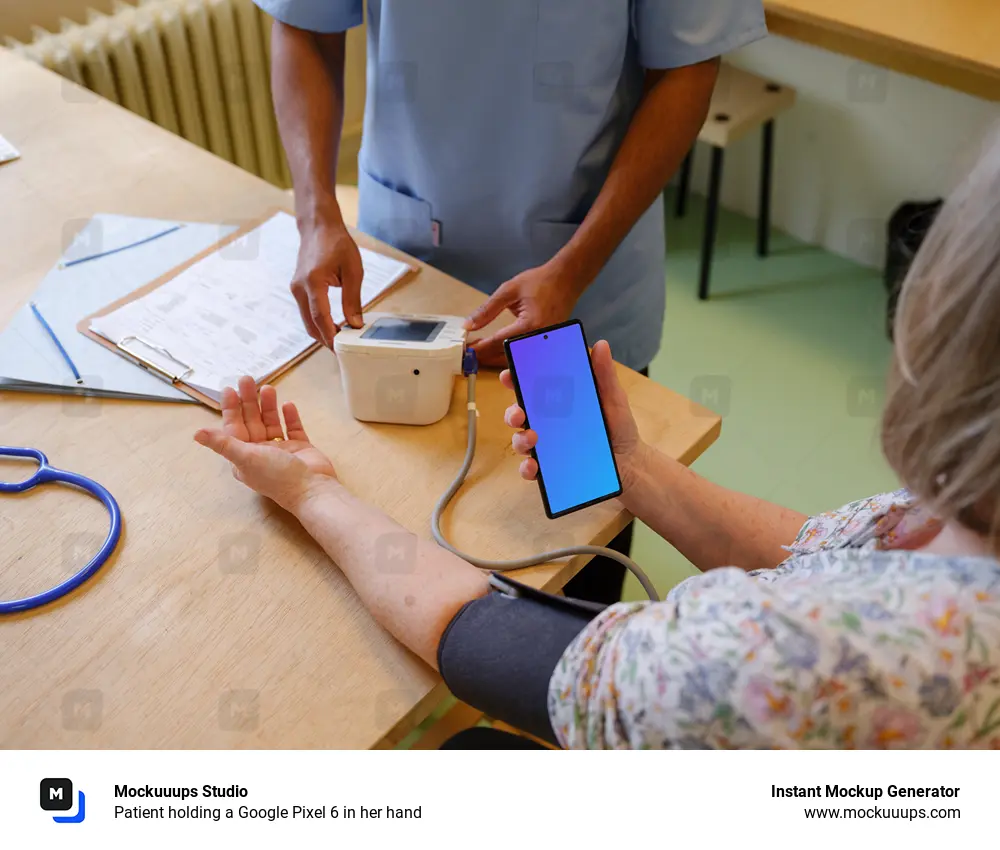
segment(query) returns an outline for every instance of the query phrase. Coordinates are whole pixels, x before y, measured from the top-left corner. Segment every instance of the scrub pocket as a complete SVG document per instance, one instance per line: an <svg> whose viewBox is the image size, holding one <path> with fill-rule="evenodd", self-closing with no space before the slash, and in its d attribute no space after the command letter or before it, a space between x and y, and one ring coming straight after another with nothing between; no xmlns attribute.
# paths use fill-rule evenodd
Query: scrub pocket
<svg viewBox="0 0 1000 850"><path fill-rule="evenodd" d="M629 36L631 3L624 0L539 0L537 24L534 75L535 99L539 101L561 101L570 91L617 83L622 71Z"/></svg>
<svg viewBox="0 0 1000 850"><path fill-rule="evenodd" d="M433 251L433 228L431 208L429 203L388 187L364 169L359 167L359 208L358 229L411 255L426 261Z"/></svg>

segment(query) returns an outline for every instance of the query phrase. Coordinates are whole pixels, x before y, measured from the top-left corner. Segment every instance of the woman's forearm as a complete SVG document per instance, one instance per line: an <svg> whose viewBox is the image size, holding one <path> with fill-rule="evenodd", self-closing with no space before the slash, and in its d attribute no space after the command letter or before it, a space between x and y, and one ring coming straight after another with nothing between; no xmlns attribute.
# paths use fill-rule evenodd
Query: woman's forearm
<svg viewBox="0 0 1000 850"><path fill-rule="evenodd" d="M642 443L629 467L628 486L621 500L631 512L673 545L699 569L706 570L721 566L736 566L748 570L774 567L789 555L782 547L791 544L807 518L803 514L757 498L726 489L707 480L673 459Z"/></svg>
<svg viewBox="0 0 1000 850"><path fill-rule="evenodd" d="M358 500L336 481L331 479L319 483L296 507L295 514L309 534L318 542L345 574L366 607L383 627L432 667L437 668L437 649L444 630L465 603L486 593L489 585L484 573L434 543L405 530L379 510Z"/></svg>

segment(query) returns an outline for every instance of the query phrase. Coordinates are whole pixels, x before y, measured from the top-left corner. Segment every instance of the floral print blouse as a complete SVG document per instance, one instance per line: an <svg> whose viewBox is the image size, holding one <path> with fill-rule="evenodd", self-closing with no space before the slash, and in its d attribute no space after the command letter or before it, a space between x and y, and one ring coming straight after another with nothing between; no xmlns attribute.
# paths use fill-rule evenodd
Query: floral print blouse
<svg viewBox="0 0 1000 850"><path fill-rule="evenodd" d="M906 538L935 523L920 513L904 490L851 503L836 511L810 518L790 548L791 556L774 569L745 572L736 568L715 569L682 582L660 603L621 603L604 610L567 648L549 682L548 708L553 727L563 747L583 748L1000 748L1000 565L992 558L935 556L901 548Z"/></svg>

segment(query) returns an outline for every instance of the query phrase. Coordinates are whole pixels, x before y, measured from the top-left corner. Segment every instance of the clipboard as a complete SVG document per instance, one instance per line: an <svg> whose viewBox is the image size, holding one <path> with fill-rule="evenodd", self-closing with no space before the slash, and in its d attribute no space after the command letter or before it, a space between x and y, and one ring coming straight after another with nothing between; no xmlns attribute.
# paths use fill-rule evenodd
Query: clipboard
<svg viewBox="0 0 1000 850"><path fill-rule="evenodd" d="M124 337L116 343L90 329L92 321L113 312L159 288L186 270L261 226L275 215L288 211L275 207L259 218L244 225L206 250L201 252L155 280L82 319L77 325L77 331L106 349L123 357L139 367L165 381L202 404L216 411L222 410L220 402L184 381L194 372L194 368L180 361L154 340L145 339L139 334ZM351 229L351 234L360 246L408 266L407 272L363 306L367 310L419 274L420 267L413 259L367 235ZM321 347L321 343L315 342L299 354L271 373L258 380L257 386L272 382L309 356ZM149 353L155 353L160 359L168 361L177 368L167 368L149 359Z"/></svg>

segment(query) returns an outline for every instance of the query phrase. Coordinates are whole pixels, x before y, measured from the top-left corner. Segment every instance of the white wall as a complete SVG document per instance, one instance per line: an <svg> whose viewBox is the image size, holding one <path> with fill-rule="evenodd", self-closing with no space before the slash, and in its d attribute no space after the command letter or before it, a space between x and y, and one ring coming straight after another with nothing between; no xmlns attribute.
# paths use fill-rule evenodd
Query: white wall
<svg viewBox="0 0 1000 850"><path fill-rule="evenodd" d="M885 221L902 200L932 198L946 193L1000 117L1000 105L799 43L773 36L728 57L733 64L797 88L797 104L776 122L773 224L800 239L872 266L882 265ZM757 133L727 151L723 177L723 205L752 215L756 213L760 147ZM693 182L694 191L706 192L709 151L699 144Z"/></svg>

